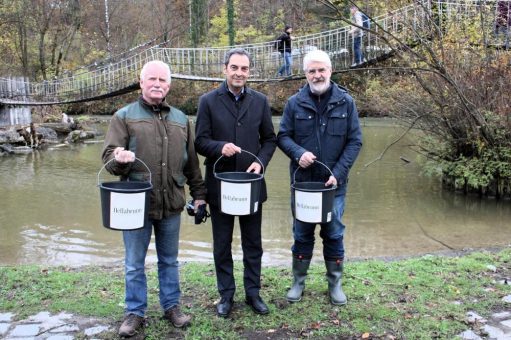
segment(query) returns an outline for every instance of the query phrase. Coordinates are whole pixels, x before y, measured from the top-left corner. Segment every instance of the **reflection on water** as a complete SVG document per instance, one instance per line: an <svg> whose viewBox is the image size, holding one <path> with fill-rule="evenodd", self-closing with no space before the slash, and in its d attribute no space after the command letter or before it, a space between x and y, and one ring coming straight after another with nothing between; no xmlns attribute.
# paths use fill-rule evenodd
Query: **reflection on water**
<svg viewBox="0 0 511 340"><path fill-rule="evenodd" d="M23 242L21 246L23 256L29 259L45 259L43 263L58 264L79 265L84 262L89 263L95 263L105 261L114 261L118 259L117 252L122 251L122 247L118 247L117 251L111 256L103 253L106 248L106 244L95 240L90 232L79 230L67 230L62 227L54 226L45 226L39 224L30 229L24 229L20 234Z"/></svg>
<svg viewBox="0 0 511 340"><path fill-rule="evenodd" d="M404 139L390 149L381 160L367 167L365 165L379 156L385 146L402 133L402 129L379 121L369 120L363 122L364 144L362 152L351 173L344 221L346 225L346 254L348 258L403 256L450 250L508 245L511 238L511 201L480 200L442 191L438 181L421 176L415 153L407 148L410 140ZM97 173L101 167L100 155L102 144L87 144L48 151L37 151L32 154L3 157L0 161L0 225L2 233L0 240L0 265L27 263L62 265L77 265L122 262L124 251L120 232L102 227ZM290 247L292 243L288 160L278 149L266 172L270 197L263 208L263 260L265 264L290 263ZM183 212L182 221L180 251L181 261L212 261L211 223L195 225L192 217ZM236 259L242 258L239 231L235 231L233 252ZM318 235L314 260L322 260L321 240ZM149 262L156 262L153 243L150 247ZM113 180L104 170L99 181ZM410 163L403 162L400 157L408 159Z"/></svg>

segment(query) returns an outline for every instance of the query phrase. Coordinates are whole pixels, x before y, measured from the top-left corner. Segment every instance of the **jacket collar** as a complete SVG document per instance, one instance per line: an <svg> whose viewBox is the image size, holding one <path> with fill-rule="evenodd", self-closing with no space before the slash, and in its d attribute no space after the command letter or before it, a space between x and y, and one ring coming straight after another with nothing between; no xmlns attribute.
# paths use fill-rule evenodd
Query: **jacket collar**
<svg viewBox="0 0 511 340"><path fill-rule="evenodd" d="M139 104L150 111L154 113L160 113L160 112L165 114L169 112L171 108L168 103L164 99L160 104L156 105L149 104L149 103L144 100L142 96L141 95L138 99Z"/></svg>
<svg viewBox="0 0 511 340"><path fill-rule="evenodd" d="M347 93L346 89L345 89L334 83L330 80L331 90L331 95L328 102L329 104L332 103L339 102L344 99ZM297 95L297 102L303 105L314 108L315 111L314 105L311 101L310 94L310 87L308 83L300 89Z"/></svg>
<svg viewBox="0 0 511 340"><path fill-rule="evenodd" d="M225 86L227 94L233 99L236 99L236 97L239 98L236 100L242 100L245 94L246 86L243 87L240 92L239 95L236 96L232 91L228 88L227 82L223 81L225 82L223 83Z"/></svg>
<svg viewBox="0 0 511 340"><path fill-rule="evenodd" d="M245 85L244 89L244 94L242 94L239 101L240 105L239 110L237 113L236 103L232 97L232 93L229 92L226 81L224 81L221 86L217 87L217 94L220 100L225 107L239 122L247 112L253 97L253 91Z"/></svg>

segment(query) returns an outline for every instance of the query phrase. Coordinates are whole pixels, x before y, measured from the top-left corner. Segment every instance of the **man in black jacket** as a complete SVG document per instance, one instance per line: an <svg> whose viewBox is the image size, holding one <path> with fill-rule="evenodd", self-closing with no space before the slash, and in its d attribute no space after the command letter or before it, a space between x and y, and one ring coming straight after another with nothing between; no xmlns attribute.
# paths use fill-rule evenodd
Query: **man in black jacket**
<svg viewBox="0 0 511 340"><path fill-rule="evenodd" d="M200 97L197 117L195 146L198 153L206 157L206 172L207 200L210 205L213 236L213 249L218 289L221 299L217 306L217 314L222 317L227 317L232 309L235 286L231 245L235 216L223 213L219 208L218 194L219 184L213 172L247 172L262 173L267 166L276 148L276 137L273 126L269 104L266 96L245 86L250 73L250 55L243 49L237 48L229 51L226 55L224 66L225 81L216 89ZM266 314L270 311L259 295L260 284L262 249L261 232L262 204L267 198L264 178L256 210L253 214L239 216L244 269L244 286L247 304L258 314ZM253 158L249 153L255 154L262 164ZM213 169L215 163L221 156L222 158Z"/></svg>
<svg viewBox="0 0 511 340"><path fill-rule="evenodd" d="M278 76L283 76L285 72L285 76L291 76L292 54L291 40L295 38L291 34L293 30L291 26L286 25L284 31L277 39L277 48L280 53L283 59L283 64L279 69L277 73Z"/></svg>

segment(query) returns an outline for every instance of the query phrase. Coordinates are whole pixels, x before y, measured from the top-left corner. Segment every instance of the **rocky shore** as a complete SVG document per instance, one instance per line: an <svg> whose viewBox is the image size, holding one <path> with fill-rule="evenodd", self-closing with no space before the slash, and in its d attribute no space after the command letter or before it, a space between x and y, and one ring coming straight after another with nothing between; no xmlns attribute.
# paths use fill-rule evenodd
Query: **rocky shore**
<svg viewBox="0 0 511 340"><path fill-rule="evenodd" d="M80 143L97 137L100 133L84 123L77 123L70 121L71 122L51 123L31 123L28 125L17 125L4 127L0 127L0 156L30 153L37 149L43 149L49 146L65 146L74 143Z"/></svg>

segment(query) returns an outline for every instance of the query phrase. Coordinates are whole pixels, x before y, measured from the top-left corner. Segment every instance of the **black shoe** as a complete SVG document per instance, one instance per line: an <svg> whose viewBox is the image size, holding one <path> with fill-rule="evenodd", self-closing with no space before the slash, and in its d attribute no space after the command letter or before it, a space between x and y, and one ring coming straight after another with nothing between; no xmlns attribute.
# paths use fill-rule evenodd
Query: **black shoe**
<svg viewBox="0 0 511 340"><path fill-rule="evenodd" d="M232 309L233 305L233 299L231 296L230 298L222 297L220 301L217 305L216 307L217 311L217 315L221 317L227 317L230 313Z"/></svg>
<svg viewBox="0 0 511 340"><path fill-rule="evenodd" d="M269 313L269 310L267 306L259 295L255 296L246 296L246 300L245 301L252 309L255 313L264 315Z"/></svg>

